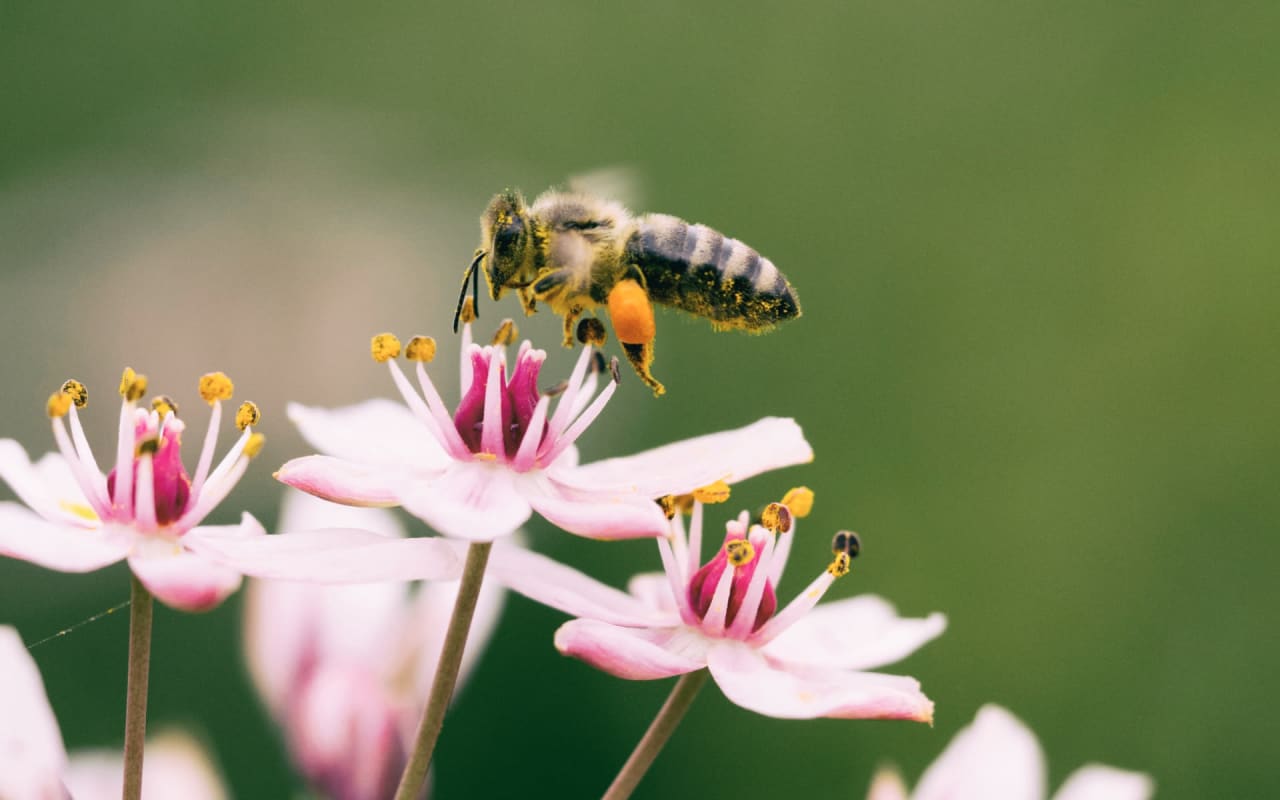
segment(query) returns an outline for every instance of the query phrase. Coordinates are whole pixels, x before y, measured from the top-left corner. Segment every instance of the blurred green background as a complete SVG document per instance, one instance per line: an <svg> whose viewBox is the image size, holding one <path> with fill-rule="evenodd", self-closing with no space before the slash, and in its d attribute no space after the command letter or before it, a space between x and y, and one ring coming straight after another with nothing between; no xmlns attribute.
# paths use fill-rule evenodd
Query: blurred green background
<svg viewBox="0 0 1280 800"><path fill-rule="evenodd" d="M195 378L220 368L264 408L268 450L214 521L249 508L270 526L281 494L269 471L306 450L283 415L288 399L331 406L393 391L366 351L374 331L446 335L459 275L478 240L477 217L491 193L511 184L533 194L582 170L627 164L644 180L644 208L707 223L755 246L788 273L804 302L804 318L765 338L712 334L703 322L661 315L655 371L671 391L657 402L631 377L581 446L588 460L779 414L797 417L817 447L817 462L740 486L736 504L756 506L798 482L815 488L818 502L793 555L791 592L826 564L830 531L849 526L864 534L864 556L833 593L881 592L907 613L947 612L950 631L893 671L916 675L937 703L937 726L849 721L788 722L753 716L708 688L637 796L861 797L876 765L894 761L913 780L984 701L1003 703L1035 728L1048 754L1053 785L1086 760L1150 771L1163 798L1275 796L1276 525L1280 427L1277 359L1280 7L1273 3L967 3L692 4L649 3L395 4L11 3L0 6L0 321L3 430L36 454L52 447L42 402L70 374L106 398L127 363L195 410ZM618 681L555 654L550 636L563 617L516 597L445 729L435 771L437 797L588 797L603 790L670 687ZM239 598L204 616L157 612L150 725L188 725L208 740L238 797L282 797L301 790L243 673ZM70 748L121 741L127 616L121 612L33 650ZM32 642L127 598L124 570L68 577L7 560L0 564L0 617ZM659 565L651 544L590 544L534 524L535 546L615 583ZM552 317L521 323L552 355L548 374L568 369ZM111 441L115 409L103 399L87 415L95 446ZM482 305L486 326L519 307Z"/></svg>

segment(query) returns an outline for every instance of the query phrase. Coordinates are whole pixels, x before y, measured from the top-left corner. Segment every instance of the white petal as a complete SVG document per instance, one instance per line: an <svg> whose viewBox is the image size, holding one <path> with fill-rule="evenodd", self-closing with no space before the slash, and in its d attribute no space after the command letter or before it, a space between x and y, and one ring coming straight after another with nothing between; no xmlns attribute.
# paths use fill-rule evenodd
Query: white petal
<svg viewBox="0 0 1280 800"><path fill-rule="evenodd" d="M239 588L243 578L239 572L176 545L166 554L157 553L155 548L147 548L145 554L136 554L129 557L130 569L154 596L166 605L184 611L198 612L212 610Z"/></svg>
<svg viewBox="0 0 1280 800"><path fill-rule="evenodd" d="M770 658L791 663L841 669L872 669L901 660L942 633L946 626L946 617L938 612L924 618L900 618L891 604L878 596L865 595L857 597L820 604L795 622L763 649Z"/></svg>
<svg viewBox="0 0 1280 800"><path fill-rule="evenodd" d="M88 529L49 521L17 503L0 502L0 554L33 563L49 569L66 572L90 572L123 559L129 550L129 538L110 528Z"/></svg>
<svg viewBox="0 0 1280 800"><path fill-rule="evenodd" d="M294 488L335 503L357 506L393 506L398 504L397 488L407 477L402 469L370 465L324 456L308 456L291 460L282 466L274 475L276 479Z"/></svg>
<svg viewBox="0 0 1280 800"><path fill-rule="evenodd" d="M583 617L626 626L671 626L679 624L679 616L673 612L665 612L548 557L514 545L498 544L492 552L488 568L488 575L529 598L576 617Z"/></svg>
<svg viewBox="0 0 1280 800"><path fill-rule="evenodd" d="M215 537L200 537L187 543L190 548L213 560L253 577L340 584L427 579L432 580L457 578L462 565L450 543L438 538L417 538L394 540L369 531L350 529L324 529L242 539ZM188 538L202 529L187 534Z"/></svg>
<svg viewBox="0 0 1280 800"><path fill-rule="evenodd" d="M285 491L276 531L280 533L328 528L355 528L374 532L391 538L403 538L406 534L404 527L394 513L386 509L353 506L327 501L301 491L289 489Z"/></svg>
<svg viewBox="0 0 1280 800"><path fill-rule="evenodd" d="M562 654L578 658L614 676L631 680L659 679L687 673L702 668L706 663L699 650L683 647L690 634L684 629L628 628L588 619L578 619L566 623L555 633L555 645Z"/></svg>
<svg viewBox="0 0 1280 800"><path fill-rule="evenodd" d="M289 404L287 411L289 417L297 426L304 439L322 454L369 465L436 471L446 466L450 459L432 433L404 404L379 397L356 405L332 409L310 407L295 403Z"/></svg>
<svg viewBox="0 0 1280 800"><path fill-rule="evenodd" d="M678 618L679 610L672 592L672 583L665 572L653 572L634 575L628 582L628 592L648 608L656 609L674 619Z"/></svg>
<svg viewBox="0 0 1280 800"><path fill-rule="evenodd" d="M980 709L973 723L959 732L943 752L924 773L913 794L913 800L950 800L954 798L1006 798L1010 800L1040 800L1045 797L1046 776L1044 758L1034 735L1024 724L1003 708L988 704Z"/></svg>
<svg viewBox="0 0 1280 800"><path fill-rule="evenodd" d="M99 525L64 456L54 452L46 453L35 465L30 462L24 449L14 440L0 440L0 479L7 483L20 500L41 516L52 521L68 523L84 527Z"/></svg>
<svg viewBox="0 0 1280 800"><path fill-rule="evenodd" d="M66 763L66 756L59 728L49 703L39 671L16 631L10 627L0 627L0 797L39 800L60 800L63 796L60 777Z"/></svg>
<svg viewBox="0 0 1280 800"><path fill-rule="evenodd" d="M558 475L579 488L631 490L652 499L667 494L683 494L722 479L733 484L769 470L812 461L814 453L793 419L768 417L739 429L696 437L628 456L595 462Z"/></svg>
<svg viewBox="0 0 1280 800"><path fill-rule="evenodd" d="M1053 800L1147 800L1154 794L1155 784L1151 777L1146 774L1119 769L1103 765L1087 765L1072 773L1064 784L1054 796Z"/></svg>
<svg viewBox="0 0 1280 800"><path fill-rule="evenodd" d="M450 469L434 480L417 482L400 488L399 500L405 509L445 536L478 541L490 541L512 534L528 519L532 512L529 502L516 487L513 474L504 466L495 463L475 462L470 463L454 462Z"/></svg>
<svg viewBox="0 0 1280 800"><path fill-rule="evenodd" d="M526 498L535 511L563 530L590 538L605 540L660 537L669 534L669 523L659 507L652 499L632 494L620 495L603 492L583 492L558 486L547 476L523 476L520 480Z"/></svg>
<svg viewBox="0 0 1280 800"><path fill-rule="evenodd" d="M708 667L726 697L744 708L777 718L806 719L820 717L875 719L905 719L932 722L933 703L919 691L919 684L911 678L874 673L820 669L806 669L772 664L755 648L737 641L721 640L713 644L708 653Z"/></svg>
<svg viewBox="0 0 1280 800"><path fill-rule="evenodd" d="M168 800L175 797L184 800L224 800L228 795L214 766L200 744L190 736L179 732L167 732L147 741L142 800ZM75 800L115 800L120 797L123 781L123 757L121 752L108 750L91 750L73 752L65 776L65 785Z"/></svg>

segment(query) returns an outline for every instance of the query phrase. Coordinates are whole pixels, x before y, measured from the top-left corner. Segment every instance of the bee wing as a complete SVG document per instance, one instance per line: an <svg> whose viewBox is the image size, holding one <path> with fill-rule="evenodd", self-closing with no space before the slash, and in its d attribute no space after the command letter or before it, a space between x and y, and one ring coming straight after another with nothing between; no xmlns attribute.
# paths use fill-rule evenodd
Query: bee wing
<svg viewBox="0 0 1280 800"><path fill-rule="evenodd" d="M624 165L615 165L587 171L570 176L567 182L569 191L616 201L633 210L643 208L645 199L644 182L638 170L633 167Z"/></svg>

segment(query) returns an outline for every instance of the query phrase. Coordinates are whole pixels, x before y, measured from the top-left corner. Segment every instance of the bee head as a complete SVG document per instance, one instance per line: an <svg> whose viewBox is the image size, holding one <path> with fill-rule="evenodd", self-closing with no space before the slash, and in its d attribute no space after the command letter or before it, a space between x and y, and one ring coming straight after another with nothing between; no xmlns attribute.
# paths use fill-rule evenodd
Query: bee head
<svg viewBox="0 0 1280 800"><path fill-rule="evenodd" d="M533 274L524 275L532 261L532 230L527 207L522 196L514 190L508 190L495 196L488 206L482 219L483 233L488 252L485 258L484 269L492 299L498 300L506 289L525 285L532 280Z"/></svg>

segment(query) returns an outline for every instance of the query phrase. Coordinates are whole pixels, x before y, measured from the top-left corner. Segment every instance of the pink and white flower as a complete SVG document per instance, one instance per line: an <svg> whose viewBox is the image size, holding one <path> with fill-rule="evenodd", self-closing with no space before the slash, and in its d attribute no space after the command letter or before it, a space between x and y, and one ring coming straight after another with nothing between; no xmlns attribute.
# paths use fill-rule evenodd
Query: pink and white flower
<svg viewBox="0 0 1280 800"><path fill-rule="evenodd" d="M547 354L525 342L519 348L509 380L506 346L473 344L470 322L462 333L461 372L462 399L451 415L425 369L435 352L434 340L416 336L405 348L406 357L416 362L417 389L397 363L400 341L388 333L373 338L374 360L387 363L404 405L381 399L331 411L293 404L287 411L304 437L323 454L288 461L276 475L284 483L334 502L363 506L402 506L445 536L487 542L513 533L535 511L566 531L593 538L617 539L666 535L667 523L653 499L666 494L684 493L719 480L734 482L773 468L812 460L811 450L794 421L769 417L747 427L690 440L628 457L579 466L575 443L606 406L619 381L615 361L606 387L595 393L604 362L590 344L586 344L552 411L552 395L538 390L539 371Z"/></svg>
<svg viewBox="0 0 1280 800"><path fill-rule="evenodd" d="M123 780L123 755L118 751L91 751L67 755L56 718L50 706L39 671L15 630L6 626L0 629L0 797L15 800L62 800L69 795L80 800L120 796ZM148 743L146 759L147 773L142 795L144 799L181 798L193 800L220 800L227 796L221 781L205 753L187 735L163 733Z"/></svg>
<svg viewBox="0 0 1280 800"><path fill-rule="evenodd" d="M456 574L461 562L438 542L402 543L405 549L373 549L382 540L365 532L343 531L268 537L259 522L246 512L238 525L210 526L201 523L237 484L264 440L253 428L260 416L256 405L244 402L235 415L241 436L215 467L213 461L223 402L232 398L232 382L220 372L203 376L199 392L211 407L210 422L193 476L189 476L180 456L185 426L170 398L156 397L149 408L138 407L146 389L146 378L127 368L119 388L122 398L113 470L101 472L78 415L89 395L82 383L70 380L50 398L48 408L58 449L33 464L17 441L0 439L0 476L24 503L0 502L0 554L63 572L90 572L124 559L144 586L164 603L181 610L202 611L215 607L240 586L242 572L341 582L367 580L371 568L381 577L442 577Z"/></svg>
<svg viewBox="0 0 1280 800"><path fill-rule="evenodd" d="M308 781L327 796L344 800L379 800L394 794L432 679L457 591L457 581L424 582L414 595L405 583L384 582L353 586L324 586L290 581L251 581L246 594L245 648L253 680L269 711L282 728L295 766ZM281 517L282 529L308 529L334 525L370 530L393 541L404 537L404 531L389 510L338 506L289 490ZM481 589L462 670L464 677L483 649L497 622L504 592L492 581Z"/></svg>
<svg viewBox="0 0 1280 800"><path fill-rule="evenodd" d="M795 533L795 517L807 512L812 494L800 488L787 496L796 514L783 504L772 504L764 515L769 527L748 524L747 512L727 524L724 542L709 562L700 564L703 506L695 500L687 538L680 513L671 520L669 536L658 540L665 572L636 575L625 593L536 554L511 548L495 552L490 572L517 592L578 617L562 626L554 636L557 649L616 676L638 680L666 678L707 668L729 700L745 708L778 718L895 718L931 722L934 707L914 679L865 671L901 659L944 631L945 617L936 613L922 619L900 619L890 604L876 596L862 596L814 607L836 578L846 573L858 540L850 533L837 534L836 559L786 607L778 611L776 593Z"/></svg>
<svg viewBox="0 0 1280 800"><path fill-rule="evenodd" d="M1045 759L1033 733L1011 713L999 706L987 705L980 709L973 723L958 733L944 751L924 773L913 792L909 793L900 776L892 769L881 770L873 781L867 800L987 800L994 797L1003 800L1042 800L1047 796ZM1077 769L1053 796L1053 800L1145 800L1154 794L1154 782L1146 774L1093 764Z"/></svg>

